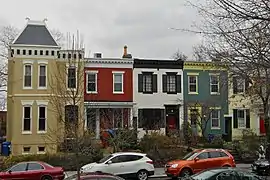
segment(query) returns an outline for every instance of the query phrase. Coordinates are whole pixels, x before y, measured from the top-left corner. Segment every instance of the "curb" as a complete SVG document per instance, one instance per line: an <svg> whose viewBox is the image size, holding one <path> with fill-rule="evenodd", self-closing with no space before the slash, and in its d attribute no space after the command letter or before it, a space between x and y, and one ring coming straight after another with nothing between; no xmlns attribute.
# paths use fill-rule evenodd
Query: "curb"
<svg viewBox="0 0 270 180"><path fill-rule="evenodd" d="M148 177L150 178L162 178L169 177L165 174L161 175L154 175Z"/></svg>

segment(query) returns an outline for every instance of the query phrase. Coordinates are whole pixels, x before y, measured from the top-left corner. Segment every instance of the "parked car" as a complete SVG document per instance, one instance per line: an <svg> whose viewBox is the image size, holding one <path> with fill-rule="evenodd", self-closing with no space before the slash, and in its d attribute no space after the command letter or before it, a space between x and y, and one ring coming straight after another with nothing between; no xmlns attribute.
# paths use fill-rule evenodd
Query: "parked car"
<svg viewBox="0 0 270 180"><path fill-rule="evenodd" d="M92 163L85 165L81 168L81 172L83 173L96 172L103 172L112 174L127 178L136 178L140 180L144 180L148 179L149 176L154 175L154 167L153 162L147 155L142 153L126 152L118 152L120 153L115 153L105 157L98 162L96 163Z"/></svg>
<svg viewBox="0 0 270 180"><path fill-rule="evenodd" d="M80 180L98 180L96 179L101 180L125 180L122 178L111 174L99 172L94 172L96 173L88 173L80 174ZM78 180L77 174L76 174L69 177L64 180Z"/></svg>
<svg viewBox="0 0 270 180"><path fill-rule="evenodd" d="M268 160L264 159L261 159L254 161L252 165L251 164L252 171L258 174L259 175L269 175L270 173L270 162Z"/></svg>
<svg viewBox="0 0 270 180"><path fill-rule="evenodd" d="M165 166L165 173L166 173L168 177L172 177L174 178L188 176L209 168L226 167L236 167L235 163L234 158L228 151L221 149L201 149L199 150L195 150L189 153L184 157L180 160L176 160L168 162Z"/></svg>
<svg viewBox="0 0 270 180"><path fill-rule="evenodd" d="M22 162L15 165L3 172L0 172L0 179L13 179L42 180L53 180L55 179L62 180L65 178L64 171L62 167L54 167L44 162L36 161L31 161L29 162Z"/></svg>
<svg viewBox="0 0 270 180"><path fill-rule="evenodd" d="M191 176L185 179L196 180L240 180L244 179L253 180L261 180L263 179L255 174L251 173L246 170L235 168L226 167L222 168L214 168L202 171L201 172Z"/></svg>

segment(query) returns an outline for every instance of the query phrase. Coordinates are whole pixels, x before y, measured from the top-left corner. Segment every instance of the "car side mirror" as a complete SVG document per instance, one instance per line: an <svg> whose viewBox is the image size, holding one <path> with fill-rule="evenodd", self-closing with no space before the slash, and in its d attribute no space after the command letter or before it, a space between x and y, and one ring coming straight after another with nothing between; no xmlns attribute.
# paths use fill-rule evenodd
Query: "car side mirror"
<svg viewBox="0 0 270 180"><path fill-rule="evenodd" d="M113 163L111 162L113 161L108 161L107 163L108 165Z"/></svg>
<svg viewBox="0 0 270 180"><path fill-rule="evenodd" d="M194 159L195 162L199 160L199 158L197 157L195 158Z"/></svg>
<svg viewBox="0 0 270 180"><path fill-rule="evenodd" d="M8 170L8 172L10 175L12 171L10 170Z"/></svg>

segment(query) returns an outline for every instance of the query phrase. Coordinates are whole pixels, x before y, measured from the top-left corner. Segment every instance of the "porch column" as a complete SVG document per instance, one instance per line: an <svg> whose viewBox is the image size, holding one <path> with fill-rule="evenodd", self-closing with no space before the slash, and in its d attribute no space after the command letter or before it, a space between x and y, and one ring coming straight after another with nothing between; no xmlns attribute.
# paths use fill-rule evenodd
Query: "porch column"
<svg viewBox="0 0 270 180"><path fill-rule="evenodd" d="M130 119L129 122L129 127L133 129L133 108L130 108L129 114L130 112L129 116L130 114L129 119Z"/></svg>
<svg viewBox="0 0 270 180"><path fill-rule="evenodd" d="M96 139L100 139L100 110L98 107L96 110Z"/></svg>
<svg viewBox="0 0 270 180"><path fill-rule="evenodd" d="M87 126L88 119L87 118L87 107L85 104L84 109L84 128L86 131L88 127Z"/></svg>

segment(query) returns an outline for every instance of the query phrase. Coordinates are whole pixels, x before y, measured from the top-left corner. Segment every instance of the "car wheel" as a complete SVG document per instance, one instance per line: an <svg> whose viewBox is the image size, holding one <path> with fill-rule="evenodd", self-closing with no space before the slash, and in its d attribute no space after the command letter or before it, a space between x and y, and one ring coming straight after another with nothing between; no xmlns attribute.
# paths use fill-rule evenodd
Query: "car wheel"
<svg viewBox="0 0 270 180"><path fill-rule="evenodd" d="M53 180L51 176L44 176L40 179L43 180Z"/></svg>
<svg viewBox="0 0 270 180"><path fill-rule="evenodd" d="M181 171L180 176L181 177L187 177L191 175L192 175L192 171L188 168L185 168Z"/></svg>
<svg viewBox="0 0 270 180"><path fill-rule="evenodd" d="M140 180L147 180L148 178L148 172L145 170L140 170L137 174L137 179Z"/></svg>

